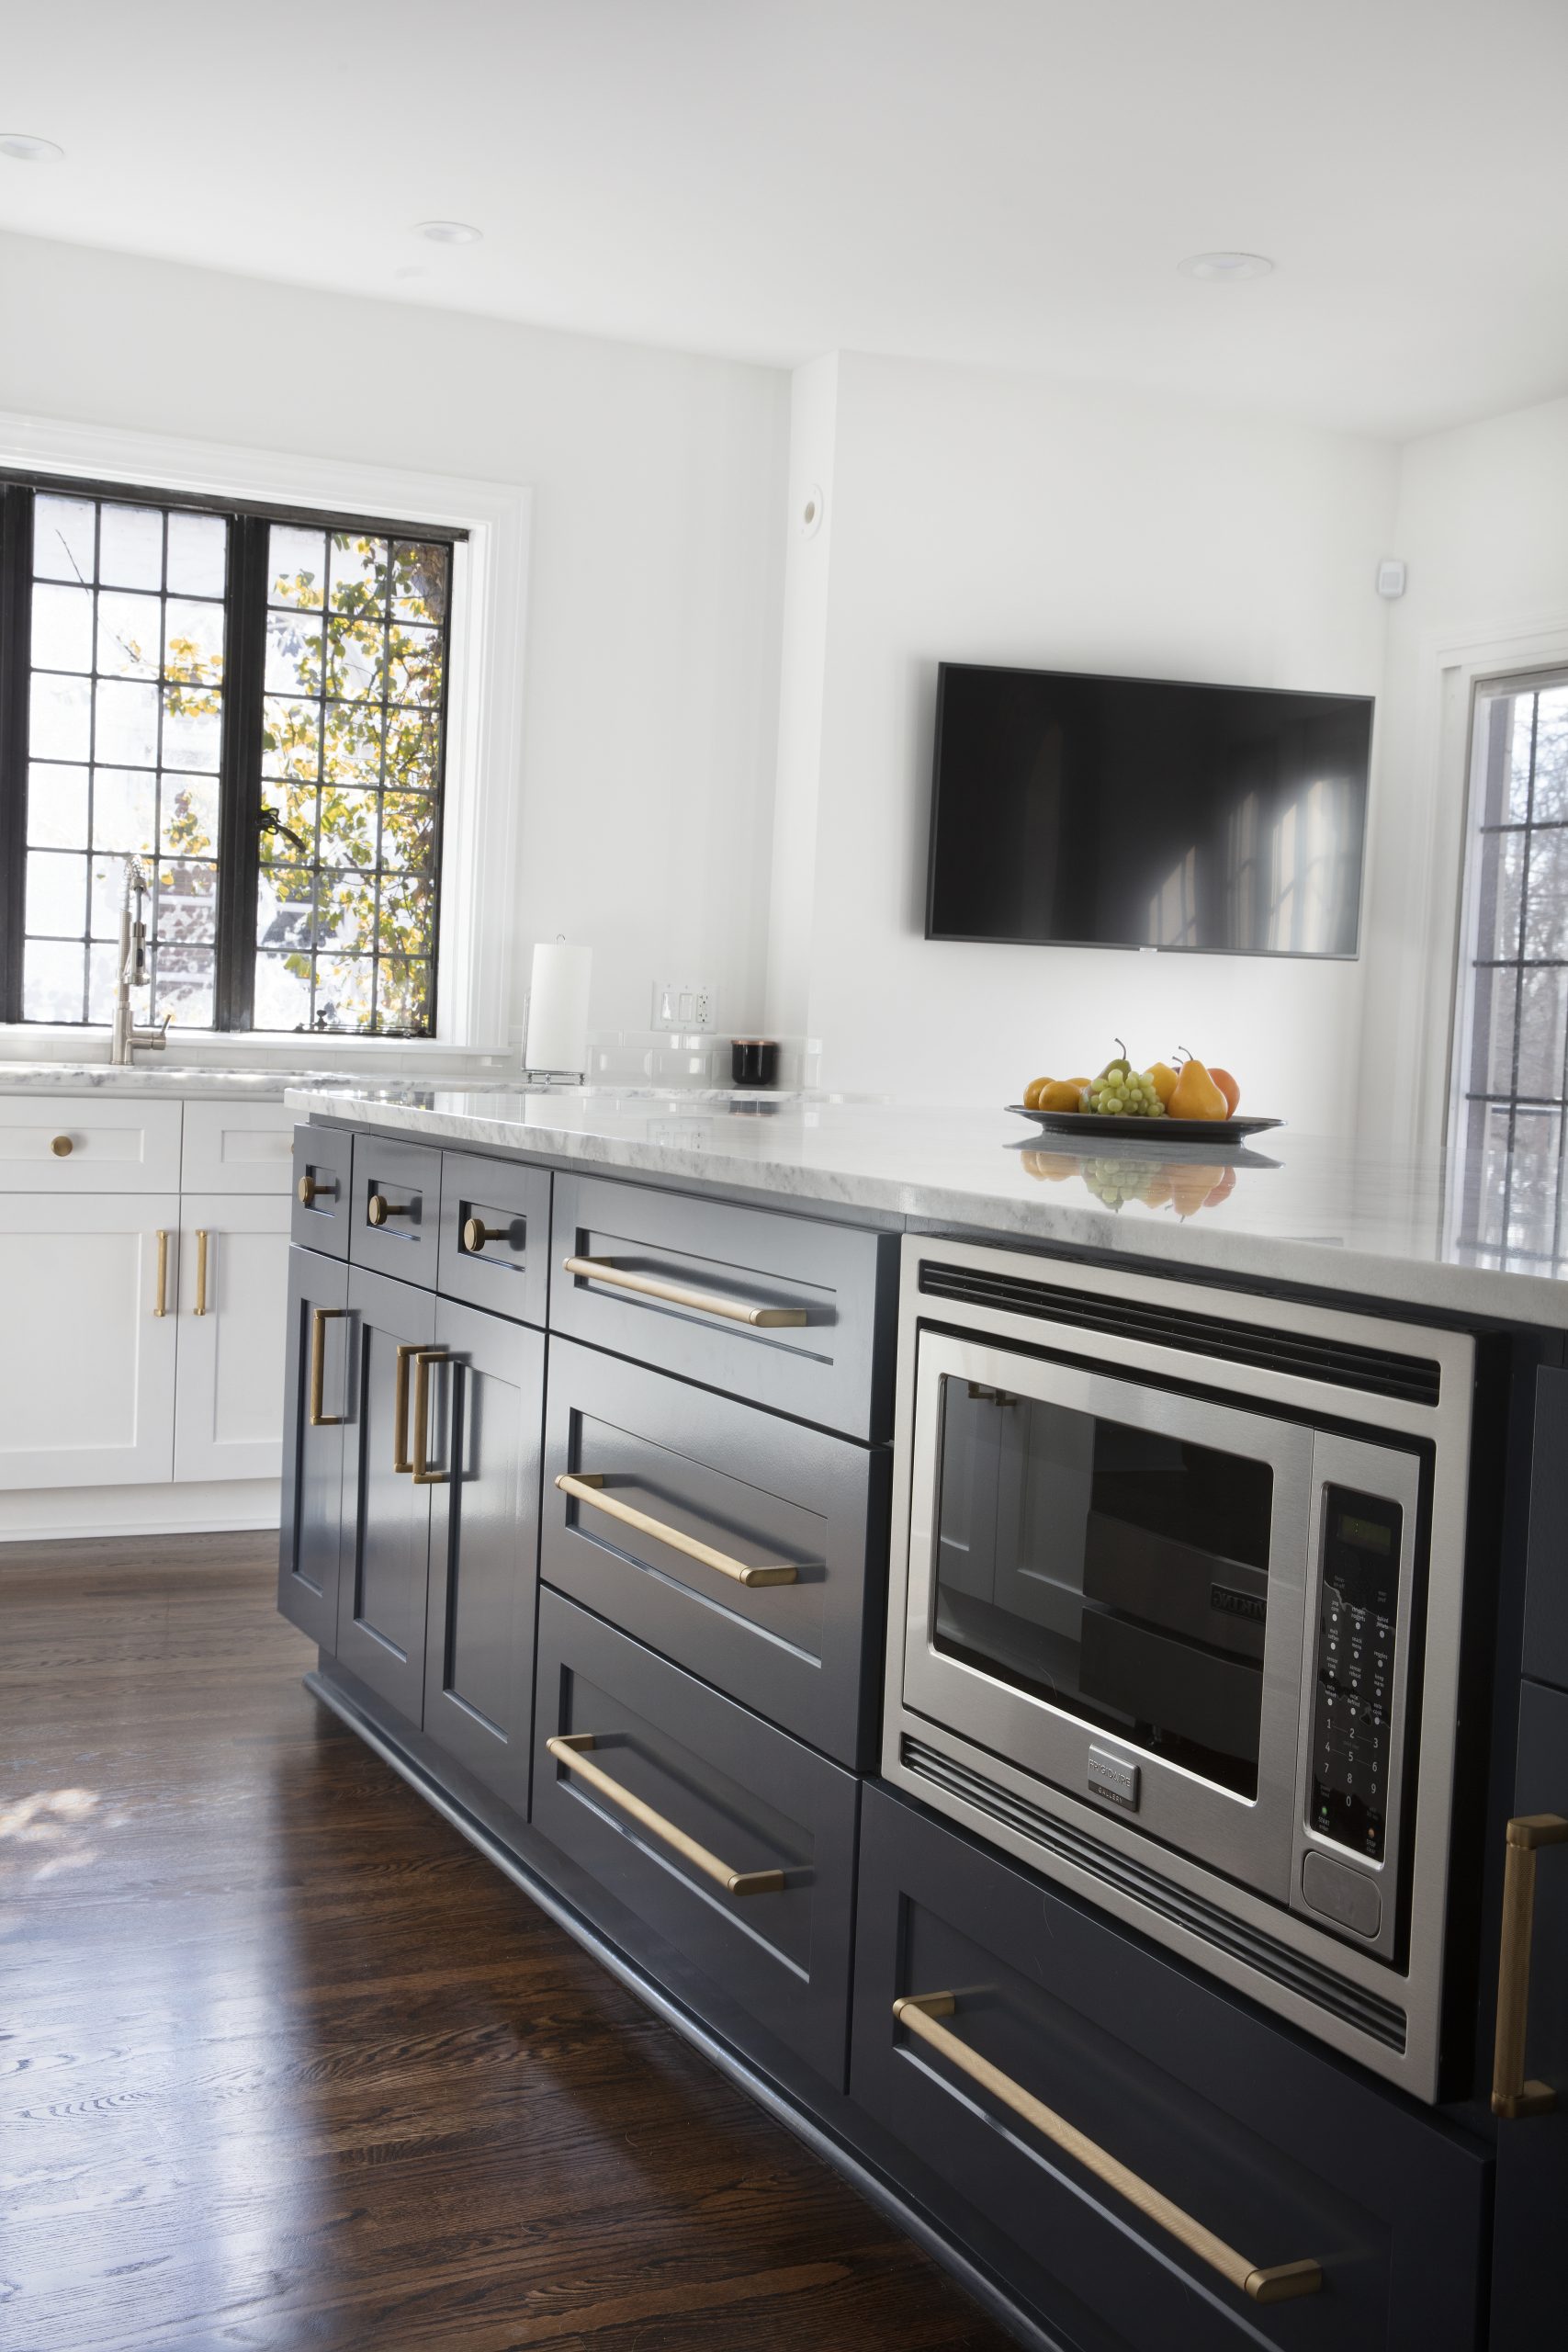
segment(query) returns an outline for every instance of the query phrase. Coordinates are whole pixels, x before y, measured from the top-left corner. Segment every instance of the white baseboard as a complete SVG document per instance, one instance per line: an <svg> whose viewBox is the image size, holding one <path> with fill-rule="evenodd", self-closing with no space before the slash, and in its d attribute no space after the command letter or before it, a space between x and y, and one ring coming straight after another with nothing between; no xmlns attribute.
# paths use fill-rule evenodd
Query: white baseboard
<svg viewBox="0 0 1568 2352"><path fill-rule="evenodd" d="M280 1489L278 1481L264 1479L26 1490L0 1493L0 1543L38 1540L276 1530L279 1523Z"/></svg>

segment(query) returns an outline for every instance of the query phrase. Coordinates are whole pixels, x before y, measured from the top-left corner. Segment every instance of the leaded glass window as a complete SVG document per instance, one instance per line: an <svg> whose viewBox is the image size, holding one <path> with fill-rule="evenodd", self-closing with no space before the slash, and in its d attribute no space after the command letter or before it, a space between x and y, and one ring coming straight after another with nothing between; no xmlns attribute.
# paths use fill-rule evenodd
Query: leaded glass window
<svg viewBox="0 0 1568 2352"><path fill-rule="evenodd" d="M189 1027L424 1036L434 1033L445 727L454 545L460 533L157 499L151 493L0 481L0 1018L71 1025L108 1023L115 990L118 916L128 858L137 858L150 881L148 982L132 995L135 1016Z"/></svg>
<svg viewBox="0 0 1568 2352"><path fill-rule="evenodd" d="M1541 676L1490 683L1477 693L1472 735L1467 950L1458 1003L1456 1141L1466 1170L1459 1239L1472 1250L1552 1272L1568 1247L1568 676Z"/></svg>

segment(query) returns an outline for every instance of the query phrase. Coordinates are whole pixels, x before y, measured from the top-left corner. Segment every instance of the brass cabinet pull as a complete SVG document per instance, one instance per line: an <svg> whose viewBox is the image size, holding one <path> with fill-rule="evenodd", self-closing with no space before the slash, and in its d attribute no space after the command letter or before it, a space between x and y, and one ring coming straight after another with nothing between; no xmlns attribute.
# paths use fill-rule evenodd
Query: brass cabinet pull
<svg viewBox="0 0 1568 2352"><path fill-rule="evenodd" d="M367 1208L367 1220L372 1227L380 1228L392 1217L412 1216L413 1208L413 1203L393 1204L378 1192L373 1192L369 1196Z"/></svg>
<svg viewBox="0 0 1568 2352"><path fill-rule="evenodd" d="M738 1872L612 1778L584 1753L595 1746L594 1734L554 1736L546 1741L547 1751L571 1772L585 1781L609 1801L734 1896L740 1897L784 1891L784 1874L780 1868Z"/></svg>
<svg viewBox="0 0 1568 2352"><path fill-rule="evenodd" d="M155 1317L162 1318L166 1316L169 1232L164 1228L156 1231L157 1253L155 1302L152 1311Z"/></svg>
<svg viewBox="0 0 1568 2352"><path fill-rule="evenodd" d="M395 1368L393 1451L393 1471L400 1474L412 1473L413 1464L409 1451L409 1363L420 1351L424 1342L397 1344Z"/></svg>
<svg viewBox="0 0 1568 2352"><path fill-rule="evenodd" d="M58 1158L64 1158L72 1155L74 1148L73 1137L66 1134L59 1134L52 1138L51 1148L52 1154Z"/></svg>
<svg viewBox="0 0 1568 2352"><path fill-rule="evenodd" d="M603 1491L604 1473L558 1474L555 1483L562 1492L705 1565L747 1588L789 1585L797 1582L797 1568L792 1564L750 1566Z"/></svg>
<svg viewBox="0 0 1568 2352"><path fill-rule="evenodd" d="M433 1363L449 1361L449 1353L445 1348L420 1348L414 1354L413 1427L412 1473L414 1485L425 1486L447 1482L448 1472L430 1468L426 1453L429 1404L429 1367Z"/></svg>
<svg viewBox="0 0 1568 2352"><path fill-rule="evenodd" d="M197 1249L196 1297L194 1308L195 1317L206 1317L208 1313L209 1231L198 1227L195 1234Z"/></svg>
<svg viewBox="0 0 1568 2352"><path fill-rule="evenodd" d="M938 2020L956 2013L958 1996L946 1992L901 1997L893 2003L894 2018L1041 2133L1257 2303L1271 2304L1318 2293L1323 2284L1322 2267L1314 2258L1259 2268L975 2051Z"/></svg>
<svg viewBox="0 0 1568 2352"><path fill-rule="evenodd" d="M1509 1819L1506 1828L1492 2109L1497 2116L1510 2120L1549 2112L1557 2105L1557 2093L1551 2085L1525 2078L1525 2066L1537 1855L1539 1848L1568 1842L1568 1819L1551 1813Z"/></svg>
<svg viewBox="0 0 1568 2352"><path fill-rule="evenodd" d="M330 1320L344 1317L346 1310L315 1306L312 1311L309 1419L311 1428L341 1426L345 1416L327 1416L323 1410L325 1327Z"/></svg>
<svg viewBox="0 0 1568 2352"><path fill-rule="evenodd" d="M299 1203L309 1209L319 1199L334 1199L338 1196L336 1182L319 1182L314 1174L309 1170L299 1177L296 1190Z"/></svg>
<svg viewBox="0 0 1568 2352"><path fill-rule="evenodd" d="M800 1328L808 1319L804 1309L753 1306L624 1269L611 1260L571 1256L563 1260L563 1271L584 1279L602 1283L753 1328Z"/></svg>
<svg viewBox="0 0 1568 2352"><path fill-rule="evenodd" d="M515 1220L506 1226L490 1227L479 1216L469 1216L461 1227L461 1239L464 1251L469 1254L478 1254L490 1241L505 1240L510 1242L515 1228Z"/></svg>

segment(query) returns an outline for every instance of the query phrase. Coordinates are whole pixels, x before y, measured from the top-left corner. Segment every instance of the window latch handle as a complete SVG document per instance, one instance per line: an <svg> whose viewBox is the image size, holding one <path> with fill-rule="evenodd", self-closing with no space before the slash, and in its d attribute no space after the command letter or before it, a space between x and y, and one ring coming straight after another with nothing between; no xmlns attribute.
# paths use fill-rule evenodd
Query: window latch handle
<svg viewBox="0 0 1568 2352"><path fill-rule="evenodd" d="M264 807L258 816L258 831L263 834L281 836L303 857L309 857L309 846L302 837L283 823L274 808Z"/></svg>

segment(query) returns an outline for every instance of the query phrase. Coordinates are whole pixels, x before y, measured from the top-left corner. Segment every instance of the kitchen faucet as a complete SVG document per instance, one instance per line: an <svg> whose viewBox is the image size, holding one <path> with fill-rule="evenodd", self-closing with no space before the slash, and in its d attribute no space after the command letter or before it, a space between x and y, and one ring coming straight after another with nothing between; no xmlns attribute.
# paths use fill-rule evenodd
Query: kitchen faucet
<svg viewBox="0 0 1568 2352"><path fill-rule="evenodd" d="M125 858L125 876L119 922L116 992L113 1010L110 1062L116 1066L130 1066L135 1048L164 1049L170 1016L166 1014L160 1025L146 1029L137 1027L130 1008L130 989L146 979L146 928L142 913L143 901L152 888L152 880L140 858L133 854Z"/></svg>

